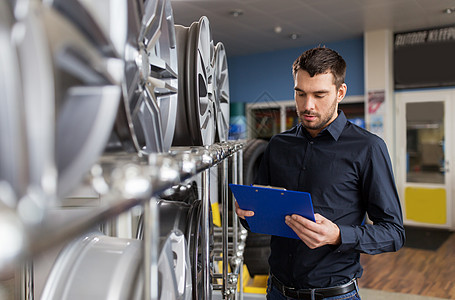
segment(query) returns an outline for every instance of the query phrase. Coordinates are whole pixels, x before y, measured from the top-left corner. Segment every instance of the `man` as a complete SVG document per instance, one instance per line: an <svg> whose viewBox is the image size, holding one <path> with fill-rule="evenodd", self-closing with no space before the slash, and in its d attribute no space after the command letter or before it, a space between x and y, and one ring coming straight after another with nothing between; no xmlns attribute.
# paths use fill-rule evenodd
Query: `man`
<svg viewBox="0 0 455 300"><path fill-rule="evenodd" d="M360 253L374 254L398 250L403 246L405 238L401 211L390 160L385 143L382 139L349 122L343 112L338 110L338 105L346 95L347 86L344 82L346 67L344 59L336 52L328 48L318 47L305 52L293 63L293 71L296 108L301 123L287 131L272 137L264 154L255 183L311 193L316 223L297 215L286 216L285 221L296 233L301 240L271 236L270 273L266 299L359 299L356 279L361 277ZM236 212L246 227L245 217L253 216L254 212L241 210L236 203ZM373 224L365 224L366 213Z"/></svg>

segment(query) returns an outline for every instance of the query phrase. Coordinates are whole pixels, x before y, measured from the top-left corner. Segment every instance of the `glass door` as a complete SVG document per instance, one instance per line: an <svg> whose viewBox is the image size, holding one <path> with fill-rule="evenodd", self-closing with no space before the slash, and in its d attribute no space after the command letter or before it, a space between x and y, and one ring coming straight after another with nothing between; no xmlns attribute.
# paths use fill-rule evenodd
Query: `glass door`
<svg viewBox="0 0 455 300"><path fill-rule="evenodd" d="M451 227L451 194L449 182L450 175L448 165L448 136L447 131L449 123L447 117L448 116L450 92L410 92L397 94L398 112L398 121L397 144L400 150L399 157L399 187L405 220L407 224L426 225L433 227Z"/></svg>
<svg viewBox="0 0 455 300"><path fill-rule="evenodd" d="M445 142L444 113L444 102L419 102L415 103L406 103L406 157L407 161L406 178L406 183L429 183L444 184L445 180L445 174L444 169L445 163L444 146Z"/></svg>

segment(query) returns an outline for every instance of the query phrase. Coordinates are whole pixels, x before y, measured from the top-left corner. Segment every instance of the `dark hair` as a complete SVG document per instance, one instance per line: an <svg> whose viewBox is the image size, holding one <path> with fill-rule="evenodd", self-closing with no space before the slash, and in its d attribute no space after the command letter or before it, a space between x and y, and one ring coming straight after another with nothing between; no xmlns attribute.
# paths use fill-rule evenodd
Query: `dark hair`
<svg viewBox="0 0 455 300"><path fill-rule="evenodd" d="M328 73L331 72L334 77L334 83L337 89L344 83L345 79L346 67L346 63L342 57L335 51L331 49L323 47L315 47L317 48L310 49L306 51L297 58L293 64L292 71L294 78L298 70L303 70L307 71L312 78L315 75Z"/></svg>

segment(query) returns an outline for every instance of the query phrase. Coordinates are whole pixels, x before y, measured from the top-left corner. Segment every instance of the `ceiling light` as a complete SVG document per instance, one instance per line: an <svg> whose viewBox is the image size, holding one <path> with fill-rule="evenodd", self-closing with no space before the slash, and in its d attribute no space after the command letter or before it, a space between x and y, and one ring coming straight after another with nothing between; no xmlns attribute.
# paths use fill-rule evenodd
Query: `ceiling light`
<svg viewBox="0 0 455 300"><path fill-rule="evenodd" d="M282 32L282 27L280 26L275 26L274 28L274 32L278 34Z"/></svg>
<svg viewBox="0 0 455 300"><path fill-rule="evenodd" d="M447 8L443 10L443 13L447 14L451 14L451 13L455 12L455 8Z"/></svg>
<svg viewBox="0 0 455 300"><path fill-rule="evenodd" d="M231 11L230 10L230 15L236 18L237 17L242 16L244 14L243 10L239 9L235 9Z"/></svg>
<svg viewBox="0 0 455 300"><path fill-rule="evenodd" d="M289 36L290 39L295 40L301 37L300 36L300 35L296 33L291 33Z"/></svg>

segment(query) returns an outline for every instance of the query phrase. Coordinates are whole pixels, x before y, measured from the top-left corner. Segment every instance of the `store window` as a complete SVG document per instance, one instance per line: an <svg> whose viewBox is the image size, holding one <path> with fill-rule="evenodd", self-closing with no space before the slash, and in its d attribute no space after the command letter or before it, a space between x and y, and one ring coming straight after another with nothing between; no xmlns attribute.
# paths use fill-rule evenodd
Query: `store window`
<svg viewBox="0 0 455 300"><path fill-rule="evenodd" d="M444 183L444 104L441 102L422 102L418 103L406 103L407 143L406 151L407 167L407 182L432 183Z"/></svg>

